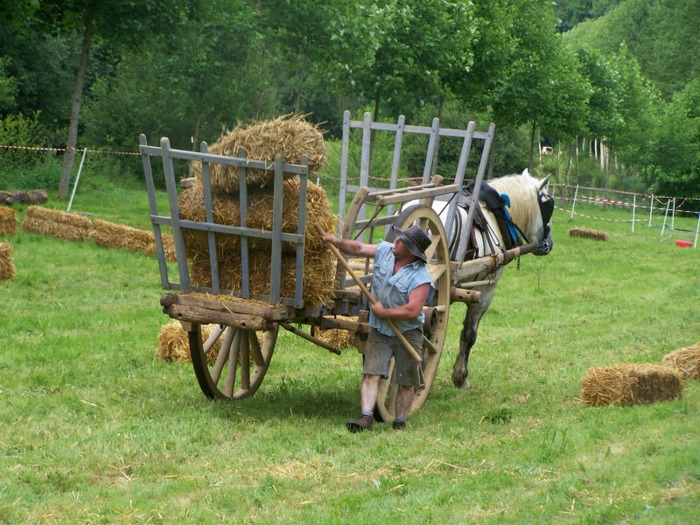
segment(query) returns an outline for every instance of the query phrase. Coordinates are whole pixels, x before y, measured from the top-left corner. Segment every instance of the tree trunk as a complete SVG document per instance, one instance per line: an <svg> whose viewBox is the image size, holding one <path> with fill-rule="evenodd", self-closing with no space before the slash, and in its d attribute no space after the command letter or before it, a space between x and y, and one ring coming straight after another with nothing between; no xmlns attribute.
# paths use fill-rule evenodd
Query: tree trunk
<svg viewBox="0 0 700 525"><path fill-rule="evenodd" d="M562 205L563 210L566 211L566 205L568 194L568 179L570 171L571 163L571 146L567 150L567 162L563 177Z"/></svg>
<svg viewBox="0 0 700 525"><path fill-rule="evenodd" d="M47 202L48 196L46 190L40 189L41 190L19 191L0 191L0 204L8 205L19 204L42 204Z"/></svg>
<svg viewBox="0 0 700 525"><path fill-rule="evenodd" d="M87 69L94 23L94 18L89 12L86 19L84 36L79 66L74 88L72 100L70 121L66 145L66 151L58 191L58 198L62 200L66 199L68 192L77 141L78 128L83 88Z"/></svg>
<svg viewBox="0 0 700 525"><path fill-rule="evenodd" d="M307 66L307 59L305 53L302 58L302 63L301 70L299 74L299 84L297 88L295 99L294 114L297 115L301 112L302 102L302 96L305 83Z"/></svg>
<svg viewBox="0 0 700 525"><path fill-rule="evenodd" d="M536 121L533 120L531 127L530 151L529 160L529 170L532 171L533 169L534 144L536 133Z"/></svg>

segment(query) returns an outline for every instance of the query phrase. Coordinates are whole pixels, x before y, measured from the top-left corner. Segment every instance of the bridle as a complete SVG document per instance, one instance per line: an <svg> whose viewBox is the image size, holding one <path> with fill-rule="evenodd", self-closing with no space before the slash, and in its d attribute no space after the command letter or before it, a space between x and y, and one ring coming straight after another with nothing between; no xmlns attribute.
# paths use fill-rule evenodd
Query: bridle
<svg viewBox="0 0 700 525"><path fill-rule="evenodd" d="M543 223L544 231L543 239L539 246L544 248L548 245L551 229L550 222L554 209L554 199L547 192L538 192L537 195L539 209ZM509 215L506 219L509 225L515 228L526 243L529 243L528 238L518 225L513 222Z"/></svg>
<svg viewBox="0 0 700 525"><path fill-rule="evenodd" d="M538 203L544 227L544 239L547 239L549 237L551 228L550 225L550 221L552 217L555 205L554 200L550 195L545 192L541 192L543 193L538 193Z"/></svg>

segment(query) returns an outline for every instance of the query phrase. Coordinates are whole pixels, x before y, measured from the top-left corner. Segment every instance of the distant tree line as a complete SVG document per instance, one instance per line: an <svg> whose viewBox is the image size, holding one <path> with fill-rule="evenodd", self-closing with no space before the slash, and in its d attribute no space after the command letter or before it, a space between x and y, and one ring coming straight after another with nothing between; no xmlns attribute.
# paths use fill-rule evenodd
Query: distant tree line
<svg viewBox="0 0 700 525"><path fill-rule="evenodd" d="M700 195L700 80L697 51L700 47L700 3L680 0L577 0L553 2L542 0L208 0L18 0L0 5L0 138L4 144L20 139L44 146L67 147L58 195L66 196L76 146L134 151L141 131L150 137L169 136L176 147L195 147L202 140L213 142L223 130L239 123L296 113L323 124L330 138L339 136L343 109L359 116L369 110L376 120L394 120L402 113L410 123L428 124L437 115L445 126L463 128L473 119L483 128L490 120L498 124L492 168L497 175L529 168L551 173L562 182L596 183L630 190L692 196ZM552 148L553 156L539 157L542 143Z"/></svg>

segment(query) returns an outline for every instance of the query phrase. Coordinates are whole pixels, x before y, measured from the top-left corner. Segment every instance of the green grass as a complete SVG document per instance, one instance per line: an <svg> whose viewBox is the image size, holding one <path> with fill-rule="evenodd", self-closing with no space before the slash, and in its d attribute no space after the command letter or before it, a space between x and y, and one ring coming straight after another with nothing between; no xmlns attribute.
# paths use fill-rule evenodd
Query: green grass
<svg viewBox="0 0 700 525"><path fill-rule="evenodd" d="M448 337L436 381L422 410L410 417L408 431L398 434L380 423L372 434L348 434L343 422L357 414L361 359L353 349L338 357L282 331L268 375L254 398L236 403L211 402L202 395L189 365L164 362L157 357L157 333L169 319L161 313L159 277L156 258L18 232L11 238L17 277L0 283L0 415L0 523L385 523L391 519L406 523L694 523L700 503L700 389L697 381L686 381L683 399L644 406L587 408L579 403L580 381L587 368L625 362L660 362L666 353L700 341L700 251L675 246L672 239L659 240L659 229L619 222L604 223L557 212L554 217L555 250L546 258L526 257L506 270L491 308L484 319L470 363L471 391L456 390L449 380L465 308L452 305ZM99 195L78 194L73 209L145 229L149 223L145 190L108 188ZM567 237L571 226L607 230L609 242Z"/></svg>

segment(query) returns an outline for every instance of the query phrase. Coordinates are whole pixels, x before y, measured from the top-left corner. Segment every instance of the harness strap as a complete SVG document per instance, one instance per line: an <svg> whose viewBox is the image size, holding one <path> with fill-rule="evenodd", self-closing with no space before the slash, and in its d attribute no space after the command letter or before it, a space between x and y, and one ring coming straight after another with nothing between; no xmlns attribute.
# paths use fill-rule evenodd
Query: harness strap
<svg viewBox="0 0 700 525"><path fill-rule="evenodd" d="M521 238L528 242L526 237L522 231L513 221L506 207L510 207L510 200L507 194L500 194L491 186L483 181L479 193L479 200L483 202L485 206L494 216L498 225L503 241L505 245L503 249L510 249L521 244ZM463 208L467 209L474 186L473 182L463 189L457 203ZM492 251L495 251L495 246L491 239L493 233L487 234L487 238ZM484 218L482 224L476 224L484 231L486 231L486 222ZM481 212L481 206L479 206L476 211Z"/></svg>

